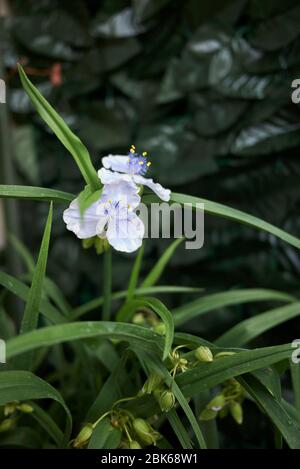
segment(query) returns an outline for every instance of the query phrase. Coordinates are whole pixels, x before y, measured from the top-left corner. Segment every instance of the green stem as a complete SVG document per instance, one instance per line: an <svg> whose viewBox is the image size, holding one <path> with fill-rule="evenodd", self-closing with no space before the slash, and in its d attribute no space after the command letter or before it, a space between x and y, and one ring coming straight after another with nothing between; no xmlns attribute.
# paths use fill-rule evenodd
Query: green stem
<svg viewBox="0 0 300 469"><path fill-rule="evenodd" d="M112 280L112 259L111 248L104 252L104 267L103 290L103 299L102 320L106 321L110 320L111 306L111 302Z"/></svg>

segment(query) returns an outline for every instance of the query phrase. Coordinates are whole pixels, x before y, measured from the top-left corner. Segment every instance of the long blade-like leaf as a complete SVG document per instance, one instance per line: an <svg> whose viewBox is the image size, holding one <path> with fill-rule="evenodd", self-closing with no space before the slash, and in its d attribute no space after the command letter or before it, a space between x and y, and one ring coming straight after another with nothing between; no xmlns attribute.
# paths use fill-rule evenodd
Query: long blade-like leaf
<svg viewBox="0 0 300 469"><path fill-rule="evenodd" d="M58 391L42 379L27 371L4 371L0 373L0 406L3 406L12 401L18 401L42 399L51 399L57 402L62 406L66 413L67 418L66 422L65 439L65 444L70 436L72 424L72 417L68 408L64 400Z"/></svg>
<svg viewBox="0 0 300 469"><path fill-rule="evenodd" d="M143 281L140 287L145 288L150 287L156 284L163 272L167 264L171 258L174 253L176 249L181 243L185 238L179 238L172 242L170 246L166 250Z"/></svg>
<svg viewBox="0 0 300 469"><path fill-rule="evenodd" d="M229 219L236 222L248 225L256 229L262 230L275 236L300 250L300 240L294 236L275 226L252 215L236 209L209 200L172 192L170 203L174 202L176 203L192 205L196 210L198 204L204 204L204 212L209 214L218 216ZM157 197L152 195L145 195L143 198L143 202L147 204L160 201Z"/></svg>
<svg viewBox="0 0 300 469"><path fill-rule="evenodd" d="M117 321L128 321L132 316L137 309L143 307L147 307L151 309L161 318L165 325L166 330L165 333L165 345L164 350L163 359L167 358L167 357L170 352L173 340L174 334L174 326L172 314L170 312L162 302L155 298L149 298L145 297L140 299L135 299L128 302L117 317Z"/></svg>
<svg viewBox="0 0 300 469"><path fill-rule="evenodd" d="M242 321L222 335L215 343L219 346L227 346L238 347L246 344L268 330L284 322L292 319L300 315L300 302L296 302L291 304L262 313L254 317Z"/></svg>
<svg viewBox="0 0 300 469"><path fill-rule="evenodd" d="M24 314L21 325L21 334L33 330L37 327L40 307L43 291L43 286L47 263L49 246L51 233L53 207L51 203L42 241L38 258L26 304Z"/></svg>
<svg viewBox="0 0 300 469"><path fill-rule="evenodd" d="M72 201L75 197L74 195L69 193L58 190L39 187L30 186L14 185L0 185L0 198L17 198L40 201L51 201L59 203L68 203Z"/></svg>
<svg viewBox="0 0 300 469"><path fill-rule="evenodd" d="M96 171L92 163L87 149L80 140L70 129L63 120L32 83L28 78L21 65L18 65L19 73L22 84L32 103L41 117L52 130L61 142L72 155L86 183L96 191L102 187Z"/></svg>
<svg viewBox="0 0 300 469"><path fill-rule="evenodd" d="M147 328L130 324L113 322L96 322L88 321L86 322L78 322L45 327L10 339L7 343L7 360L13 357L38 348L81 339L95 337L123 340L137 345L147 351L159 353L163 348L164 339Z"/></svg>
<svg viewBox="0 0 300 469"><path fill-rule="evenodd" d="M234 290L208 295L200 298L173 310L173 316L175 325L177 326L182 324L201 315L216 309L237 304L241 304L246 302L267 301L295 301L295 298L286 293L272 290L256 289L247 289L243 290Z"/></svg>

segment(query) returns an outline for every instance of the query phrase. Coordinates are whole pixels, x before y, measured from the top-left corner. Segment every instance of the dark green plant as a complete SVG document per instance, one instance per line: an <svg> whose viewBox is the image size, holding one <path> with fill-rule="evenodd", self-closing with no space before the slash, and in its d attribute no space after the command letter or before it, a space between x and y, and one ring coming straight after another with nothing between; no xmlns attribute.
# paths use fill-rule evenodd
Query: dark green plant
<svg viewBox="0 0 300 469"><path fill-rule="evenodd" d="M44 202L51 201L44 233L36 266L25 247L15 239L13 243L27 265L31 286L27 286L23 279L14 278L3 272L0 276L1 285L26 302L21 328L11 332L9 316L5 310L5 300L1 304L1 320L5 326L7 345L7 369L0 372L1 435L0 446L44 447L134 448L156 445L161 448L175 447L198 448L217 447L219 443L215 417L227 408L238 425L247 420L247 413L243 416L243 405L247 401L257 404L260 411L267 416L275 430L277 448L282 446L282 438L290 448L300 448L299 399L299 366L291 365L294 388L294 405L282 396L280 376L291 367L289 362L293 349L290 343L247 350L244 345L262 333L300 314L298 298L277 290L249 289L222 292L212 295L202 294L199 298L172 311L153 295L170 290L192 292L179 286L161 287L155 285L175 249L168 249L139 286L142 250L137 254L127 291L112 293L110 288L112 271L111 257L104 255L104 295L76 308L70 307L59 287L45 275L52 224L52 204L69 202L75 197L71 193L39 187L0 185L0 197L7 198L32 199ZM223 306L257 301L279 301L284 305L239 323L212 343L197 335L179 332L180 326L189 320L214 311ZM20 74L23 85L37 111L71 153L87 185L88 198L100 190L94 182L95 171L87 150L28 79L20 66ZM170 201L195 204L204 201L204 211L209 215L225 218L275 236L296 249L300 249L300 240L287 232L254 216L211 201L173 192ZM99 310L102 304L102 317L92 321L80 319L94 309ZM125 300L116 313L114 301ZM155 198L145 195L143 201L150 204ZM211 388L216 392L214 397L206 394ZM42 405L35 403L41 398Z"/></svg>

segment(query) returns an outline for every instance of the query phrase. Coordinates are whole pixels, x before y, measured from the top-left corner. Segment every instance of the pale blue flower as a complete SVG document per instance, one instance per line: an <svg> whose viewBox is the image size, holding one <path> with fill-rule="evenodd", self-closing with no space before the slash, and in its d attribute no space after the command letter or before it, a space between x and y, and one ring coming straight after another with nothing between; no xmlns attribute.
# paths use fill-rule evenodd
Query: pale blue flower
<svg viewBox="0 0 300 469"><path fill-rule="evenodd" d="M136 153L135 147L132 147L128 155L109 155L102 158L103 167L98 172L98 176L103 184L109 184L121 180L129 182L131 181L138 185L147 186L162 200L168 202L170 199L171 191L162 187L159 183L155 183L152 179L144 177L151 163L147 159L146 153L140 154Z"/></svg>
<svg viewBox="0 0 300 469"><path fill-rule="evenodd" d="M67 226L67 229L75 233L78 238L85 239L97 236L108 240L109 244L117 250L124 252L132 252L136 250L141 246L144 234L144 226L142 220L138 217L134 211L140 203L140 197L138 194L138 189L132 182L119 180L104 186L100 200L94 203L81 215L79 208L78 199L73 200L69 208L64 211L63 218Z"/></svg>

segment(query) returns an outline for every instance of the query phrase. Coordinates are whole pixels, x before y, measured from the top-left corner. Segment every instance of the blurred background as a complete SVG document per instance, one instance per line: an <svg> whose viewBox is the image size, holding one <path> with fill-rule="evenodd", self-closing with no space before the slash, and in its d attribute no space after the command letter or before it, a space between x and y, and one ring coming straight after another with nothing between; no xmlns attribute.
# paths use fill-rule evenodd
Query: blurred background
<svg viewBox="0 0 300 469"><path fill-rule="evenodd" d="M211 1L189 0L9 0L1 0L1 73L7 84L7 106L1 106L1 184L20 184L58 188L76 194L82 190L82 179L70 156L37 115L21 87L16 68L17 61L22 63L29 77L89 148L95 166L100 167L101 157L109 153L126 153L131 144L149 152L152 162L151 176L174 191L211 199L254 214L298 236L300 232L299 150L300 142L300 107L291 101L291 82L300 76L300 8L298 0L219 0ZM270 236L222 219L205 216L205 244L201 250L185 251L179 248L160 283L203 287L210 292L238 288L262 287L278 289L299 294L300 257L296 249ZM80 243L72 233L66 231L62 218L63 206L56 206L48 270L73 305L78 305L101 293L102 259L92 251L83 251ZM1 223L1 268L18 276L24 267L9 244L8 233L13 232L36 256L48 210L47 204L21 201L7 204L6 216ZM189 330L212 339L231 325L267 307L254 303L219 311L190 325ZM114 289L126 288L133 257L116 253L114 257L113 277ZM300 335L299 322L294 321L273 330L257 342L269 345L282 342ZM147 240L143 270L148 271L170 241ZM171 296L163 299L171 308L188 298Z"/></svg>

